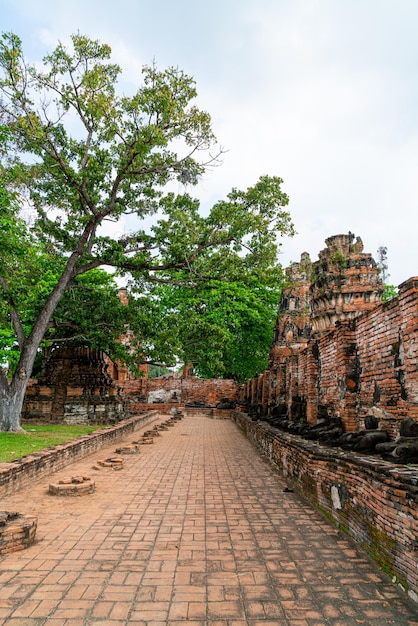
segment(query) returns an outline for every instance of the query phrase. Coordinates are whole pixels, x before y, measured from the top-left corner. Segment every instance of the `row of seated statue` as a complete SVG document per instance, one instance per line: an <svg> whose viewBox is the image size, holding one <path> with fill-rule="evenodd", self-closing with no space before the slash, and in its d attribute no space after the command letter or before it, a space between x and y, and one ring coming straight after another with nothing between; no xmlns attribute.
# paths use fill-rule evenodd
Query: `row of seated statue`
<svg viewBox="0 0 418 626"><path fill-rule="evenodd" d="M402 464L413 463L418 463L418 423L410 417L403 418L400 424L399 435L395 441L390 441L388 431L379 428L379 420L373 415L366 416L364 420L364 429L354 432L344 432L340 418L335 416L322 415L315 426L310 425L302 419L298 420L290 420L285 416L275 416L273 409L272 415L266 420L273 427L302 437L308 440L315 440L326 445L365 454L380 454L383 459Z"/></svg>

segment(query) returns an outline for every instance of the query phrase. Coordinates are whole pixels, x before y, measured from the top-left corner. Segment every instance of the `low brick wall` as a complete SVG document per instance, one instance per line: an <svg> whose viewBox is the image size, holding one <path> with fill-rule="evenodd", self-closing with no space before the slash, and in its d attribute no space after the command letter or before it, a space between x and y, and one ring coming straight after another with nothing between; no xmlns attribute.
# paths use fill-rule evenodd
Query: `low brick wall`
<svg viewBox="0 0 418 626"><path fill-rule="evenodd" d="M221 379L202 379L192 376L180 378L169 375L150 379L144 378L128 381L123 384L121 394L123 398L138 407L142 404L150 406L153 402L160 403L169 403L170 407L178 403L185 405L197 402L202 403L207 406L215 406L226 398L230 401L238 402L240 397L240 386L235 380ZM153 394L157 394L163 392L159 401L157 402L149 397Z"/></svg>
<svg viewBox="0 0 418 626"><path fill-rule="evenodd" d="M232 414L234 410L228 409L204 408L199 408L187 407L183 410L184 414L192 417L196 415L204 415L210 418L215 419L231 419Z"/></svg>
<svg viewBox="0 0 418 626"><path fill-rule="evenodd" d="M184 410L184 404L179 403L175 402L171 403L146 403L134 402L130 401L127 405L127 410L128 414L133 415L137 415L142 414L146 412L158 410L157 411L162 414L170 414L171 411L177 409Z"/></svg>
<svg viewBox="0 0 418 626"><path fill-rule="evenodd" d="M397 579L413 600L418 601L418 466L401 466L370 456L361 456L355 453L327 447L275 429L263 422L253 422L246 414L235 411L232 417L250 440L260 449L291 483L293 488L304 496L331 521L350 536L389 574Z"/></svg>
<svg viewBox="0 0 418 626"><path fill-rule="evenodd" d="M88 435L83 435L72 441L49 448L35 453L13 462L7 463L0 463L0 496L16 492L20 488L63 468L72 463L98 451L103 448L115 444L125 437L158 418L158 411L151 411L120 422L116 425L97 431Z"/></svg>

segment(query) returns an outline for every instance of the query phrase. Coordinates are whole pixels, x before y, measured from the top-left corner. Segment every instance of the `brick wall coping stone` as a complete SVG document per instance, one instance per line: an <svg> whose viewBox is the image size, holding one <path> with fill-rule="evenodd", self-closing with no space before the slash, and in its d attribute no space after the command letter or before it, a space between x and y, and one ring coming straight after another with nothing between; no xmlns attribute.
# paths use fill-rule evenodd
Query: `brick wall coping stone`
<svg viewBox="0 0 418 626"><path fill-rule="evenodd" d="M309 500L331 522L352 538L367 553L418 603L418 465L404 466L371 456L330 447L277 429L265 422L252 420L247 414L235 410L232 418L245 434L283 475L294 489Z"/></svg>
<svg viewBox="0 0 418 626"><path fill-rule="evenodd" d="M0 463L0 497L4 495L14 493L31 482L45 477L60 469L97 451L120 441L125 437L158 418L160 412L155 410L129 418L109 427L104 428L87 435L82 435L75 439L37 452L12 462Z"/></svg>

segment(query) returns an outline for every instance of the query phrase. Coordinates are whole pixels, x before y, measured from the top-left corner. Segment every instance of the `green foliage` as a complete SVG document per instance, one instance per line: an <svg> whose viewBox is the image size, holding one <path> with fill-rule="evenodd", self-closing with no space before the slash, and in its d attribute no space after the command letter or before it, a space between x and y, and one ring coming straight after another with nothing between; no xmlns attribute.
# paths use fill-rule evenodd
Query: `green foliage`
<svg viewBox="0 0 418 626"><path fill-rule="evenodd" d="M268 353L271 346L273 330L281 288L268 288L254 280L251 285L240 282L224 283L213 281L203 288L188 302L181 334L185 362L192 362L200 375L210 378L218 376L237 379L241 383L266 369Z"/></svg>
<svg viewBox="0 0 418 626"><path fill-rule="evenodd" d="M13 372L20 357L20 349L14 322L16 318L20 321L21 332L25 337L30 333L31 325L39 312L57 277L63 266L62 262L53 255L46 254L21 216L21 208L15 194L9 192L6 188L5 171L0 178L0 336L0 363L8 364Z"/></svg>
<svg viewBox="0 0 418 626"><path fill-rule="evenodd" d="M171 373L170 369L166 367L157 365L150 365L149 368L148 374L149 378L154 378L166 375Z"/></svg>
<svg viewBox="0 0 418 626"><path fill-rule="evenodd" d="M265 370L281 291L282 278L278 270L271 270L270 284L260 281L255 272L241 272L240 278L238 265L233 273L231 266L230 281L214 279L202 281L192 288L185 288L182 284L159 286L156 291L156 301L159 307L158 318L164 320L173 350L178 360L184 363L193 363L195 374L208 378L216 377L233 378L241 383ZM240 257L235 257L236 264Z"/></svg>
<svg viewBox="0 0 418 626"><path fill-rule="evenodd" d="M347 266L347 260L345 256L343 251L341 249L337 249L330 257L330 262L338 266L342 269L345 269Z"/></svg>
<svg viewBox="0 0 418 626"><path fill-rule="evenodd" d="M9 33L0 39L0 111L2 148L0 154L2 224L4 228L0 264L2 345L16 373L11 384L21 397L41 342L48 347L63 340L97 345L115 355L123 355L123 346L114 340L128 322L137 342L128 357L141 349L150 360L173 364L185 339L172 329L176 311L167 310L167 319L157 318L162 306L153 288L156 283L199 288L206 281L236 283L235 294L224 296L235 300L242 319L233 321L231 312L225 311L228 321L221 324L210 315L204 322L194 316L194 339L211 334L214 361L220 363L221 346L231 336L231 324L244 331L255 326L255 311L251 322L250 307L245 307L240 284L250 285L248 279L253 273L261 285L269 285L269 276L277 263L278 235L294 234L280 177L262 176L255 185L244 191L233 189L226 199L217 203L205 218L199 213L199 202L186 193L167 192L168 183L193 186L221 155L212 131L209 114L195 107L196 88L194 80L175 67L160 71L154 66L144 66L141 85L131 96L118 95L117 82L121 69L111 61L111 48L80 34L73 35L71 49L61 44L43 60L43 66L27 63L19 37ZM103 274L92 272L109 265L133 283L136 293L125 310L117 303L116 290ZM30 208L34 216L30 227L20 219L17 208L20 201ZM0 370L0 401L12 396L7 381ZM233 372L240 356L230 353L228 363L215 371ZM2 410L11 404L0 404L0 428L12 427ZM122 234L121 217L133 227L131 232ZM113 235L107 234L111 223ZM248 343L256 342L256 334Z"/></svg>
<svg viewBox="0 0 418 626"><path fill-rule="evenodd" d="M55 252L49 253L45 245L35 237L24 220L20 216L20 206L0 183L0 244L1 248L0 263L0 305L0 362L8 365L10 372L14 372L20 357L20 348L10 315L11 308L20 319L24 335L28 336L35 321L61 274L66 260ZM127 308L120 303L117 286L112 276L100 269L95 269L76 277L63 296L50 320L40 347L56 347L65 342L70 345L86 345L105 350L111 355L121 356L124 347L116 343L129 321Z"/></svg>
<svg viewBox="0 0 418 626"><path fill-rule="evenodd" d="M64 339L68 345L76 345L88 343L89 347L109 349L111 341L121 336L128 320L125 307L121 304L118 294L118 289L113 276L100 269L95 269L75 278L61 299L56 309L48 332L45 338L52 343L58 343Z"/></svg>
<svg viewBox="0 0 418 626"><path fill-rule="evenodd" d="M398 288L393 285L389 285L385 284L384 286L384 290L382 296L382 301L386 302L391 300L397 297L398 295Z"/></svg>

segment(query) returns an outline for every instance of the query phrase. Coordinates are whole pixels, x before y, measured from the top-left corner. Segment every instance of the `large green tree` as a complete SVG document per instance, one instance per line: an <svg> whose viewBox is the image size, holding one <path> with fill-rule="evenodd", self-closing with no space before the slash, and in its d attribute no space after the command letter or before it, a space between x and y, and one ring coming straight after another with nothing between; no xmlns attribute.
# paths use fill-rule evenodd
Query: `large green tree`
<svg viewBox="0 0 418 626"><path fill-rule="evenodd" d="M171 283L154 287L151 292L155 295L155 306L159 308L158 317L164 321L167 335L179 361L188 364L193 364L195 373L206 378L218 377L233 378L241 383L265 370L283 282L283 276L280 266L248 267L244 258L230 250L221 253L213 251L199 259L199 272L191 289L181 278L178 271L173 274Z"/></svg>
<svg viewBox="0 0 418 626"><path fill-rule="evenodd" d="M291 232L292 225L285 207L288 201L280 186L280 178L263 177L245 193L233 189L227 200L217 203L205 218L199 213L199 203L188 195L166 192L171 181L190 186L216 161L220 152L211 128L210 116L192 103L196 95L195 81L175 67L160 71L154 66L144 67L140 87L130 96L118 95L117 84L120 68L112 62L110 47L79 34L73 36L71 49L61 44L38 65L31 65L24 56L20 39L15 34L3 34L0 44L0 111L3 143L1 173L4 190L15 195L4 199L7 210L13 209L17 194L35 214L29 233L60 266L57 278L29 328L25 327L20 310L13 297L13 275L1 275L2 295L20 354L12 377L0 371L0 430L18 430L24 394L39 346L63 297L79 277L96 268L110 266L131 274L144 292L152 281L171 280L170 272L181 271L189 285L199 279L199 259L210 250L232 251L254 267L272 262L277 234ZM131 233L116 235L123 229L117 224L122 217L136 221ZM21 261L20 255L7 250L8 260Z"/></svg>
<svg viewBox="0 0 418 626"><path fill-rule="evenodd" d="M14 327L13 320L17 322L17 329L21 329L21 341L28 334L65 267L65 257L47 249L33 234L25 221L20 215L20 208L14 199L0 184L0 364L8 369L9 374L14 374L20 358L19 338ZM61 345L84 345L105 350L113 359L130 360L131 367L135 362L135 352L119 341L128 326L138 325L139 319L135 312L136 306L125 306L120 299L118 286L113 276L99 267L76 277L63 295L50 319L41 344L44 356Z"/></svg>

